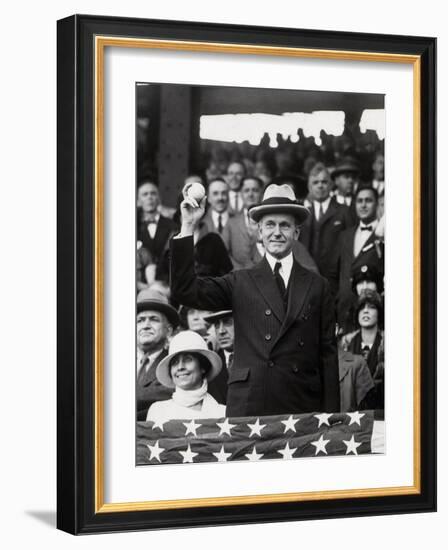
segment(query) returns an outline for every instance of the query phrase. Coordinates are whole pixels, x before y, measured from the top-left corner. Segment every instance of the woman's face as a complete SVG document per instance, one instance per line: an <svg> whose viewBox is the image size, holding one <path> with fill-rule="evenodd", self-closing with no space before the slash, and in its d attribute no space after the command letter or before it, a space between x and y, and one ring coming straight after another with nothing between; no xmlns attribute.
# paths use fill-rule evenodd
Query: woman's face
<svg viewBox="0 0 448 550"><path fill-rule="evenodd" d="M180 353L173 358L170 363L170 371L172 379L176 387L178 387L184 390L192 390L200 388L203 382L204 373L201 369L198 357L194 354L186 352L184 353Z"/></svg>
<svg viewBox="0 0 448 550"><path fill-rule="evenodd" d="M359 325L363 328L370 328L376 326L378 323L378 312L377 308L373 305L367 302L362 308L359 312L358 317Z"/></svg>
<svg viewBox="0 0 448 550"><path fill-rule="evenodd" d="M201 334L207 331L207 325L203 318L205 316L209 314L209 312L195 309L189 309L187 315L187 321L188 329Z"/></svg>

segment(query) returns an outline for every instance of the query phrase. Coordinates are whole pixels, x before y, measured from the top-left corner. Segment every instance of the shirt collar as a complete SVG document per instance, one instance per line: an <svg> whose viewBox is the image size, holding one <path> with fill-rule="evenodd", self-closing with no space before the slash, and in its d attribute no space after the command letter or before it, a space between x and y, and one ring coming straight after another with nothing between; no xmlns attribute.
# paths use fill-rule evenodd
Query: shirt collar
<svg viewBox="0 0 448 550"><path fill-rule="evenodd" d="M228 212L226 211L219 213L217 211L213 210L211 210L212 219L215 225L217 225L219 216L221 215L221 217L222 223L226 223L226 222L228 218Z"/></svg>
<svg viewBox="0 0 448 550"><path fill-rule="evenodd" d="M291 251L286 257L285 257L280 260L277 259L270 254L271 253L266 252L265 256L270 266L272 271L274 271L275 265L276 263L280 261L282 265L282 269L286 272L287 270L288 272L292 269L293 261L293 255Z"/></svg>
<svg viewBox="0 0 448 550"><path fill-rule="evenodd" d="M322 208L324 213L326 213L327 210L332 197L330 195L326 200L321 203L319 201L313 201L314 207L318 212L319 209L321 204L322 204Z"/></svg>

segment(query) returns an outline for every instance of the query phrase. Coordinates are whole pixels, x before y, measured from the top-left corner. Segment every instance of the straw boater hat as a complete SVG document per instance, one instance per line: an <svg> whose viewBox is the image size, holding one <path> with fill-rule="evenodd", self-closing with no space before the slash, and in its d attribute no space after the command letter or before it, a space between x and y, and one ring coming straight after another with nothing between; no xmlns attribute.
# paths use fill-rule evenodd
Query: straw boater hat
<svg viewBox="0 0 448 550"><path fill-rule="evenodd" d="M210 381L218 375L222 367L222 362L218 354L208 349L206 342L200 335L192 331L182 331L172 338L169 348L169 353L158 365L156 369L156 376L159 382L163 385L170 388L174 388L175 386L171 377L170 370L170 362L177 354L185 352L194 353L201 355L207 359L212 366L206 374L207 381Z"/></svg>
<svg viewBox="0 0 448 550"><path fill-rule="evenodd" d="M232 316L232 310L222 310L215 313L213 313L207 316L204 316L204 321L211 324L215 323L220 319Z"/></svg>
<svg viewBox="0 0 448 550"><path fill-rule="evenodd" d="M250 217L257 223L264 215L272 213L285 213L293 215L296 219L298 224L302 224L306 220L310 213L307 208L299 204L291 187L287 184L280 185L272 184L265 189L262 202L258 205L250 208L249 213Z"/></svg>
<svg viewBox="0 0 448 550"><path fill-rule="evenodd" d="M179 317L175 308L170 305L166 297L158 291L149 289L142 289L137 296L137 312L151 310L158 311L164 314L167 318L170 324L175 328L179 323Z"/></svg>

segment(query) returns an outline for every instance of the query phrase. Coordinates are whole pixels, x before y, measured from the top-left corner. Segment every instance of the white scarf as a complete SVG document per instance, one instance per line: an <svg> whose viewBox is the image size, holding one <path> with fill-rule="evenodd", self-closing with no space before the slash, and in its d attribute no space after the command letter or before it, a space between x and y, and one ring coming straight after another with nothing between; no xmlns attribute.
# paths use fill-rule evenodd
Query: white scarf
<svg viewBox="0 0 448 550"><path fill-rule="evenodd" d="M207 394L208 388L207 379L204 379L201 387L197 389L191 390L184 390L178 387L177 386L172 396L173 402L180 406L187 407L191 407L203 401Z"/></svg>

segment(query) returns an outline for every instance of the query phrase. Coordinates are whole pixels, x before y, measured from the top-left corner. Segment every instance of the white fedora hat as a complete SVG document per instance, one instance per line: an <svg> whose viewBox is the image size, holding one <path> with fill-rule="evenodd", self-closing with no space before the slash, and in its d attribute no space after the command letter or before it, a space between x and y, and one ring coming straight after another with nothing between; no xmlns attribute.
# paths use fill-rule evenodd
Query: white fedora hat
<svg viewBox="0 0 448 550"><path fill-rule="evenodd" d="M160 383L165 386L171 388L175 387L170 372L170 362L177 354L186 352L199 354L205 357L209 362L211 367L206 376L208 382L218 375L222 367L222 362L218 354L213 351L209 350L205 341L198 333L191 331L182 331L173 337L170 343L169 349L169 353L158 365L156 369L156 376Z"/></svg>
<svg viewBox="0 0 448 550"><path fill-rule="evenodd" d="M257 223L265 214L274 213L285 213L293 215L300 225L306 220L310 213L308 209L298 203L293 190L288 184L276 185L278 184L271 184L266 189L264 193L262 203L249 209L249 216Z"/></svg>

